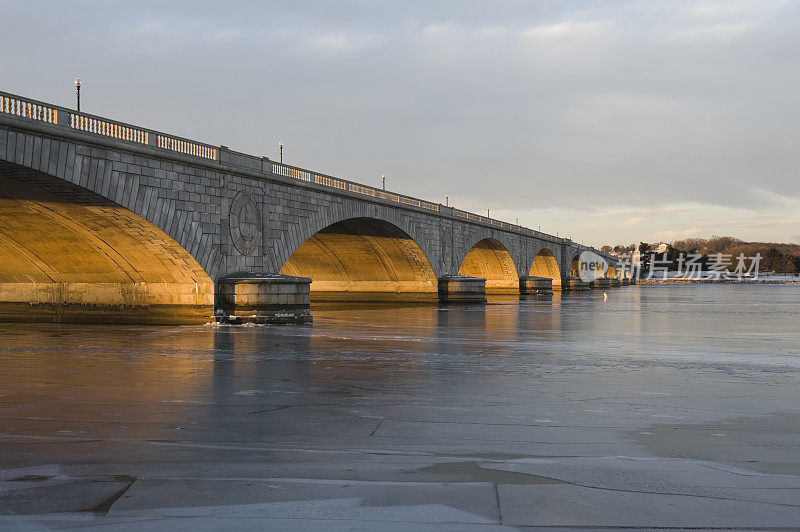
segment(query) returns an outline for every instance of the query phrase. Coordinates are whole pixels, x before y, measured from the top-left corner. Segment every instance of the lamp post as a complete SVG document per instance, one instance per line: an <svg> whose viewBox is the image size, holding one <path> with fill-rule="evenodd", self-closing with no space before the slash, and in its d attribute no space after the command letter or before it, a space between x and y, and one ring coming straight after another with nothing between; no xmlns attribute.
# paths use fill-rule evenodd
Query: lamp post
<svg viewBox="0 0 800 532"><path fill-rule="evenodd" d="M279 145L280 161L281 165L283 162L283 142L281 141L279 141L278 145Z"/></svg>
<svg viewBox="0 0 800 532"><path fill-rule="evenodd" d="M384 173L385 174L381 174L382 182L382 188L385 192L386 189L386 185L385 187L386 181L386 174Z"/></svg>
<svg viewBox="0 0 800 532"><path fill-rule="evenodd" d="M77 112L80 112L80 91L82 83L79 77L76 77L74 83L76 87L77 103Z"/></svg>

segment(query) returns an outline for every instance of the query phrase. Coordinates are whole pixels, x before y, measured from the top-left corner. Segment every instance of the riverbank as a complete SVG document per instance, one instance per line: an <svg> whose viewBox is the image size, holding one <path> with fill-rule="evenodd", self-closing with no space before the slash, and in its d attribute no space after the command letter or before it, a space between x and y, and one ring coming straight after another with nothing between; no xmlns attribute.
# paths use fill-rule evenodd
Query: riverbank
<svg viewBox="0 0 800 532"><path fill-rule="evenodd" d="M678 276L677 272L669 272L672 273L665 278L641 279L636 282L643 284L671 284L675 283L679 284L688 283L713 284L767 284L790 285L800 285L800 276L785 274L760 274L757 278L747 277L727 279L715 279L708 276L696 278L689 278Z"/></svg>

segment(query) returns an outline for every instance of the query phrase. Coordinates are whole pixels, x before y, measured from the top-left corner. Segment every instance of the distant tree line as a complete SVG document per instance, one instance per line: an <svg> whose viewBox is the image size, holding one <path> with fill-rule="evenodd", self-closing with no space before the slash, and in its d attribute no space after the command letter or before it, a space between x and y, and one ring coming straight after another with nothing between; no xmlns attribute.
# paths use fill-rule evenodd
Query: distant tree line
<svg viewBox="0 0 800 532"><path fill-rule="evenodd" d="M728 270L733 270L736 265L736 259L741 252L748 260L760 253L761 257L759 268L760 272L770 272L788 274L795 274L800 272L800 245L792 244L761 242L746 242L733 237L723 236L713 236L709 239L693 238L674 241L668 244L666 252L666 259L670 265L670 269L677 270L681 253L686 257L690 254L701 255L699 262L705 271L709 262L708 255L715 255L719 253L731 256L731 265ZM639 245L633 244L628 245L602 246L602 251L619 255L629 255L637 249L641 254L641 259L644 267L648 267L651 253L656 253L656 260L663 261L664 253L657 253L654 246L641 241Z"/></svg>

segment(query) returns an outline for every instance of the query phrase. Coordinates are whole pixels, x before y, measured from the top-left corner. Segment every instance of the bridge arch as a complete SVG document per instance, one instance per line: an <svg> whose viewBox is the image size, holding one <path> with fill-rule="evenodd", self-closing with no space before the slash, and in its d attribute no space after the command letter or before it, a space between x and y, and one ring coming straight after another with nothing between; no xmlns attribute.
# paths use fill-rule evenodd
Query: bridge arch
<svg viewBox="0 0 800 532"><path fill-rule="evenodd" d="M576 253L570 258L569 269L569 275L572 277L580 277L580 253Z"/></svg>
<svg viewBox="0 0 800 532"><path fill-rule="evenodd" d="M506 246L498 240L490 237L481 239L473 245L467 252L460 264L458 274L476 277L486 278L486 292L511 292L519 290L519 275L511 254Z"/></svg>
<svg viewBox="0 0 800 532"><path fill-rule="evenodd" d="M177 323L210 321L213 315L214 291L212 279L190 253L161 229L134 212L100 195L46 173L0 160L0 304L0 317L5 320L22 321L72 321Z"/></svg>
<svg viewBox="0 0 800 532"><path fill-rule="evenodd" d="M426 254L417 242L405 231L393 224L377 218L356 217L342 220L329 225L316 232L299 245L279 269L281 274L309 277L313 280L312 291L321 292L421 293L433 293L437 291L437 276Z"/></svg>
<svg viewBox="0 0 800 532"><path fill-rule="evenodd" d="M351 199L343 199L342 203L320 208L303 219L295 226L274 234L275 241L271 258L273 271L279 271L300 247L311 238L325 229L338 223L353 219L373 220L377 222L383 222L398 229L413 241L422 251L428 263L433 269L437 278L442 275L440 257L439 234L424 230L409 217L403 215L402 211ZM274 204L270 209L270 214L277 217Z"/></svg>
<svg viewBox="0 0 800 532"><path fill-rule="evenodd" d="M529 275L532 276L550 278L552 282L553 289L559 290L562 283L561 274L558 262L554 253L549 249L545 247L539 251L532 262Z"/></svg>
<svg viewBox="0 0 800 532"><path fill-rule="evenodd" d="M110 149L93 148L71 140L56 140L37 134L0 129L0 149L0 162L6 163L4 172L18 175L25 169L75 185L130 211L164 232L192 257L213 280L222 274L219 252L215 248L212 237L204 232L201 221L201 213L190 208L183 208L178 190L167 192L160 186L164 181L155 177L156 171L149 165L155 162L148 158ZM188 171L199 172L191 168L181 167ZM168 171L158 168L166 177ZM143 175L145 170L154 177ZM166 168L174 168L168 162Z"/></svg>

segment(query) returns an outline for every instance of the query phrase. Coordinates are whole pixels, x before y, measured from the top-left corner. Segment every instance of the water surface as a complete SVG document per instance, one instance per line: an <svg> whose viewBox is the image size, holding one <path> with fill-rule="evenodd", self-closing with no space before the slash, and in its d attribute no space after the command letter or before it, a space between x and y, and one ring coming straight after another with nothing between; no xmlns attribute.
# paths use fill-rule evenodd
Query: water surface
<svg viewBox="0 0 800 532"><path fill-rule="evenodd" d="M96 524L134 526L140 518L159 519L160 526L210 527L233 523L244 528L374 528L377 522L395 523L399 529L426 527L448 529L497 524L536 526L789 526L800 524L800 334L800 287L794 285L666 285L624 287L603 292L558 293L551 297L494 296L486 305L445 306L401 303L315 304L313 326L110 326L2 324L0 332L0 513L33 515L0 523L26 525L45 514L59 515L54 525Z"/></svg>

